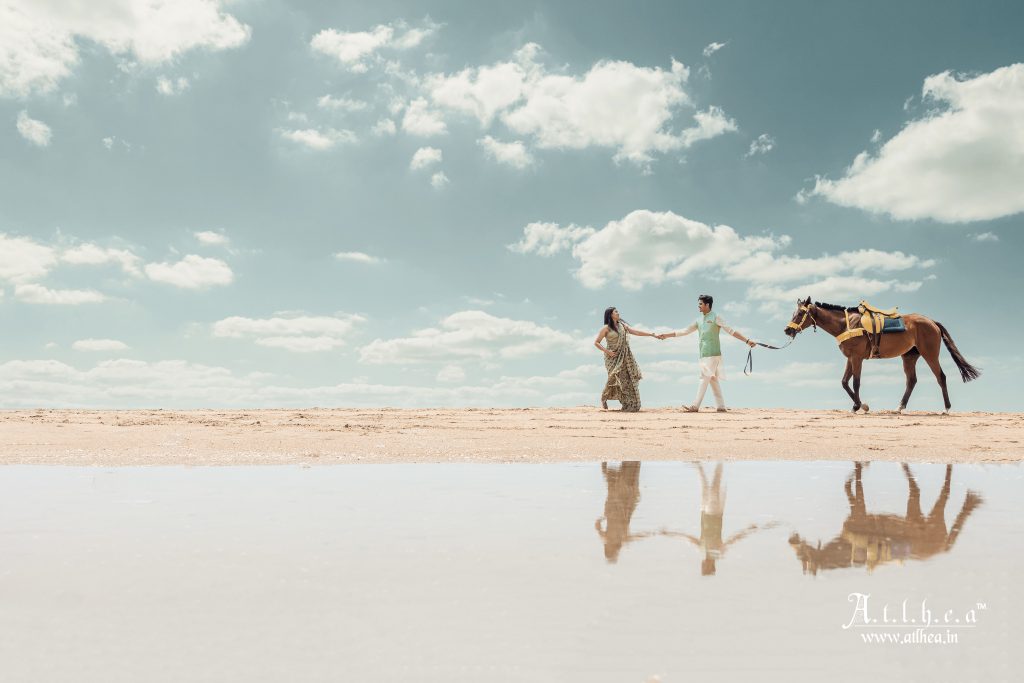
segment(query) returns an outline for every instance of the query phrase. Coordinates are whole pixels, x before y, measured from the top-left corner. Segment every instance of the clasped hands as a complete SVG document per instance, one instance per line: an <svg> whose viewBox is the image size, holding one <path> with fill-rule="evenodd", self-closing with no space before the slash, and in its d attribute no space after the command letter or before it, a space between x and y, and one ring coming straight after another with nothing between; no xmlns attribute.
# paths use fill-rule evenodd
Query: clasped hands
<svg viewBox="0 0 1024 683"><path fill-rule="evenodd" d="M674 337L676 335L673 333L661 333L659 334L650 335L660 340L666 339L670 337ZM748 346L752 348L756 346L756 342L750 339L745 340L745 342Z"/></svg>

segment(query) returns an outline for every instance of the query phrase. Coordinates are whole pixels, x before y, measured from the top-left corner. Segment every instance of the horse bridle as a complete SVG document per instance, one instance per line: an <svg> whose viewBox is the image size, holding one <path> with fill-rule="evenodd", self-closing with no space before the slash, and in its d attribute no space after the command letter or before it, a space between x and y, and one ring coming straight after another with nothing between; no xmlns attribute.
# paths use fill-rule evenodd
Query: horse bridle
<svg viewBox="0 0 1024 683"><path fill-rule="evenodd" d="M808 318L810 319L815 332L817 328L816 321L811 313L812 304L801 304L798 310L805 312L799 323L789 322L787 325L787 329L794 329L798 332L802 331Z"/></svg>

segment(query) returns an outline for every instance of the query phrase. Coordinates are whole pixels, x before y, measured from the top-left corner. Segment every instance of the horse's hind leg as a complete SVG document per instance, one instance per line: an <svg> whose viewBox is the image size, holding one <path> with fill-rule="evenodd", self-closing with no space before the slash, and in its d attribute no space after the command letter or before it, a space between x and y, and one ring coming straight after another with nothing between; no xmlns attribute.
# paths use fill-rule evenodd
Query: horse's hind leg
<svg viewBox="0 0 1024 683"><path fill-rule="evenodd" d="M910 397L917 382L916 369L916 364L920 356L916 346L902 356L906 381L906 389L900 404L898 412L902 412L907 407Z"/></svg>
<svg viewBox="0 0 1024 683"><path fill-rule="evenodd" d="M937 348L934 356L924 356L925 361L933 372L942 390L945 410L948 414L951 405L948 394L946 376L942 370L939 362L938 353Z"/></svg>

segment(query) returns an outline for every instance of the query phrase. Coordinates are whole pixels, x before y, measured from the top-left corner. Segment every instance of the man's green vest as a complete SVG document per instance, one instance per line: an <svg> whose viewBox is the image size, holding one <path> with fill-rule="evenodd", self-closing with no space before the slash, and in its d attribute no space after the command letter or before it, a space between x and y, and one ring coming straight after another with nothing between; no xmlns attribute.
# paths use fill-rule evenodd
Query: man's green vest
<svg viewBox="0 0 1024 683"><path fill-rule="evenodd" d="M706 315L702 316L697 322L699 337L699 345L700 357L721 356L719 334L720 328L715 321L718 315L713 311L709 311Z"/></svg>

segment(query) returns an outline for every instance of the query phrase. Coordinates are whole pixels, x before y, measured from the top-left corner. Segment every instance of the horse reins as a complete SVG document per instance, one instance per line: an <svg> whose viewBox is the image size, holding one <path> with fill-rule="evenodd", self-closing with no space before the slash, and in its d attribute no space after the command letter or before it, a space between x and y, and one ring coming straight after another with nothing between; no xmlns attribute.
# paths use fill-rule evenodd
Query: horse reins
<svg viewBox="0 0 1024 683"><path fill-rule="evenodd" d="M805 305L801 305L799 310L803 311L804 315L799 323L789 322L786 329L792 328L800 332L809 317L815 333L817 329L816 321L810 311L811 306ZM744 374L748 376L752 373L753 369L752 356L752 347L748 351L748 357L744 367ZM795 341L795 335L791 340L781 347L756 342L754 345L773 350L781 350L787 347Z"/></svg>
<svg viewBox="0 0 1024 683"><path fill-rule="evenodd" d="M752 358L752 347L748 351L748 357L744 369L744 374L748 376L752 373L753 369ZM791 340L781 347L774 346L758 342L755 342L755 345L774 350L781 350L793 343L794 339Z"/></svg>

